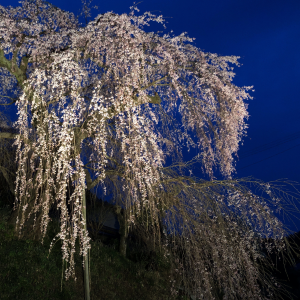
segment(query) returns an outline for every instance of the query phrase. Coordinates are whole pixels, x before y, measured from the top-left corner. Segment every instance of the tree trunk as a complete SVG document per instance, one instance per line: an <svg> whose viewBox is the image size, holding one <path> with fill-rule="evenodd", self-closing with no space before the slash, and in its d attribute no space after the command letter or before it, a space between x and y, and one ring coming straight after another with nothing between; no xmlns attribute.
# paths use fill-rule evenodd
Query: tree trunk
<svg viewBox="0 0 300 300"><path fill-rule="evenodd" d="M116 204L115 212L116 212L120 228L119 227L120 240L119 249L119 253L124 257L126 257L127 239L128 233L127 226L127 222L126 217L125 210L123 210L123 214L122 216L121 207L117 205Z"/></svg>
<svg viewBox="0 0 300 300"><path fill-rule="evenodd" d="M85 255L84 264L84 269L83 267L84 274L84 278L85 296L85 300L90 300L90 287L89 274L88 255L88 251L86 257ZM85 189L83 193L82 204L82 213L85 220L84 229L85 232L87 232L87 228L86 209L86 194Z"/></svg>
<svg viewBox="0 0 300 300"><path fill-rule="evenodd" d="M126 229L124 225L122 227L120 224L120 232L119 230L120 236L120 241L119 250L120 254L124 257L126 257L127 240L127 238Z"/></svg>

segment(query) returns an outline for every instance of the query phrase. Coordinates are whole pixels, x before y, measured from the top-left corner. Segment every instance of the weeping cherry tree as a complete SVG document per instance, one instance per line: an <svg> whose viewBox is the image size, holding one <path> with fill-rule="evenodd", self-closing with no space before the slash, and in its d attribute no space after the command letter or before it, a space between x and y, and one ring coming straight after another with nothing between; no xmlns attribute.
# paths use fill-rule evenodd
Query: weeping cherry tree
<svg viewBox="0 0 300 300"><path fill-rule="evenodd" d="M20 237L26 219L35 214L34 225L42 234L42 243L47 231L50 209L55 203L60 212L60 232L56 237L62 241L63 261L69 264L65 272L66 281L71 276L76 279L74 264L75 243L78 237L85 273L86 298L89 299L88 252L91 246L86 224L86 206L85 191L99 185L105 194L111 189L115 192L117 205L124 208L121 225L124 238L122 253L126 254L126 238L130 229L146 227L154 241L161 241L160 225L168 210L191 226L182 237L181 245L185 253L185 259L176 252L179 272L186 286L194 291L198 299L217 299L223 293L225 299L262 299L260 284L265 282L257 264L259 238L258 231L264 237L263 229L276 240L274 247L284 249L283 225L272 213L268 205L247 190L243 190L232 178L234 167L234 157L246 132L248 114L245 100L253 98L247 93L251 86L238 87L231 82L235 74L229 64L239 65L237 56L222 56L204 52L191 44L195 40L184 33L178 36L143 31L143 26L149 26L150 21L160 23L165 27L163 17L147 12L140 16L135 15L136 6L132 6L129 14L118 15L111 12L101 14L83 27L73 14L62 10L43 0L23 0L18 8L0 6L0 56L2 100L17 104L18 118L14 125L19 133L8 136L15 139L17 168L15 187L16 230ZM201 163L203 172L211 179L205 182L171 173L165 165L167 156L181 162L183 147L193 147L199 151L195 159ZM219 182L213 179L216 167L228 181ZM74 188L67 204L66 192L69 181ZM188 205L197 213L198 219L187 209ZM91 149L85 152L88 163L82 162L85 149ZM185 274L195 280L187 282ZM225 191L217 193L213 190L219 188ZM13 89L13 96L6 95ZM68 205L72 207L69 214Z"/></svg>

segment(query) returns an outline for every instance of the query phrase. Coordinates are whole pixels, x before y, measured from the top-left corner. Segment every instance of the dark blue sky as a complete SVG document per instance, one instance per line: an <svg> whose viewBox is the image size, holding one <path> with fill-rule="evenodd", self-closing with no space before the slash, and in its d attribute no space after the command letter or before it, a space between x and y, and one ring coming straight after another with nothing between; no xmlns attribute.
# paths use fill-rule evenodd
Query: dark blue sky
<svg viewBox="0 0 300 300"><path fill-rule="evenodd" d="M233 81L237 86L254 86L255 92L249 92L254 99L248 101L250 114L248 136L244 138L244 144L239 150L240 159L237 163L237 178L250 176L265 181L271 181L284 178L300 183L300 160L298 156L300 148L300 126L298 117L300 110L299 92L300 66L300 0L267 0L217 0L203 1L187 0L183 1L171 0L146 0L137 5L141 12L134 13L140 15L147 11L165 16L167 29L156 23L144 28L147 31L161 31L168 32L172 30L176 36L185 31L191 37L197 38L193 43L203 51L224 55L234 55L242 57L238 60L242 65L234 69L236 76ZM112 11L118 14L131 12L129 8L134 2L130 0L121 0L99 1L94 0L91 6L96 5L100 8L92 11L92 19L100 13ZM71 11L77 16L81 7L81 0L54 0L49 2L62 9ZM19 5L17 0L2 0L0 4L4 6L10 5L15 6ZM13 121L17 118L12 116Z"/></svg>

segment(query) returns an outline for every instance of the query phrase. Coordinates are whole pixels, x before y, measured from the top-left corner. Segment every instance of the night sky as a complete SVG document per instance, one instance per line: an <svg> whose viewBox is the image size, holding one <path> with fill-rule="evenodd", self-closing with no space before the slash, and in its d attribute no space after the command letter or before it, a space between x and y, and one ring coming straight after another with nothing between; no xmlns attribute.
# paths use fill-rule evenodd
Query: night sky
<svg viewBox="0 0 300 300"><path fill-rule="evenodd" d="M161 24L151 23L151 27L143 27L146 32L162 30L165 34L173 30L175 36L187 31L189 37L196 38L193 44L205 52L209 52L227 56L231 55L240 56L240 67L234 66L235 77L233 83L239 86L254 86L254 92L249 92L254 99L248 100L250 117L248 121L248 134L244 139L244 145L241 145L239 153L240 159L236 164L237 174L233 177L238 178L251 176L266 182L282 179L300 182L300 161L298 157L300 146L300 126L298 116L300 108L299 94L300 64L300 0L267 0L224 0L197 1L193 0L178 1L174 0L146 0L138 4L139 11L134 14L140 15L147 11L166 17L166 30ZM109 11L119 14L131 12L129 7L133 5L133 1L125 0L95 1L91 5L97 5L100 9L92 11L92 20L100 13L105 13ZM81 0L54 0L49 2L60 8L78 15L81 7ZM10 5L15 6L19 5L17 0L1 0L0 4L4 6ZM12 122L16 120L17 116L14 111L11 115ZM294 231L298 231L300 227L300 221L297 227L291 227Z"/></svg>

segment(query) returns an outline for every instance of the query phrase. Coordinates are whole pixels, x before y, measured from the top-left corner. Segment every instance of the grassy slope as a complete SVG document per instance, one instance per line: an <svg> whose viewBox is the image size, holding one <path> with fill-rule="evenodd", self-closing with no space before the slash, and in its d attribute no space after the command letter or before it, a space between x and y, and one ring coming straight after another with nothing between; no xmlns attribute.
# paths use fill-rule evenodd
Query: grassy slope
<svg viewBox="0 0 300 300"><path fill-rule="evenodd" d="M9 215L9 210L0 209L0 299L20 299L24 300L35 299L65 299L84 299L82 260L78 253L79 247L78 243L75 257L77 281L71 279L62 281L62 292L61 290L62 262L61 241L57 242L53 248L48 259L49 247L52 239L59 230L57 224L51 224L48 231L49 235L45 240L44 245L39 242L31 240L19 240L13 237L13 228L6 221ZM90 271L91 275L91 300L116 299L120 300L149 299L166 300L175 298L170 295L170 280L171 264L161 258L156 258L155 263L157 270L146 270L147 260L131 258L135 257L133 250L127 254L131 259L121 257L115 249L117 246L106 246L98 242L92 242Z"/></svg>
<svg viewBox="0 0 300 300"><path fill-rule="evenodd" d="M40 242L26 239L20 240L14 237L14 228L6 223L11 213L9 208L0 207L0 299L20 299L24 300L35 299L56 299L77 299L84 300L82 259L79 255L79 246L77 241L75 258L77 282L72 279L61 281L62 275L62 261L61 242L57 241L48 258L50 244L53 238L60 230L58 223L51 222L43 246ZM146 268L150 261L147 252L138 246L129 248L126 258L121 257L117 250L118 244L107 246L98 241L92 241L90 270L91 274L91 300L99 300L128 300L142 299L147 300L190 299L181 295L179 290L179 297L171 296L170 290L170 280L175 278L173 265L161 256L157 256L152 262L153 268ZM279 262L277 266L279 272L275 276L287 285L287 289L294 294L295 298L288 296L283 299L300 299L299 281L300 277L300 270L288 270L289 278L287 278L283 264ZM176 285L178 287L178 276Z"/></svg>

